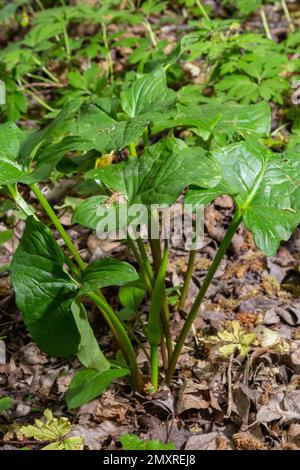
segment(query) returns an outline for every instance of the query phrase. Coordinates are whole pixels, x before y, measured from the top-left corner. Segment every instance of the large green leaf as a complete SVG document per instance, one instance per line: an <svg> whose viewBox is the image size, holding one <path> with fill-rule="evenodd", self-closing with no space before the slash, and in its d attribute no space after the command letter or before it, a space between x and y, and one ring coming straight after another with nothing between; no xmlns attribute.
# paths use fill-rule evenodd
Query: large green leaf
<svg viewBox="0 0 300 470"><path fill-rule="evenodd" d="M98 223L102 218L102 216L98 214L98 209L102 207L102 206L108 198L108 196L104 196L100 195L101 196L92 196L89 198L84 200L76 206L73 217L73 223L78 223L84 226L92 229L96 228Z"/></svg>
<svg viewBox="0 0 300 470"><path fill-rule="evenodd" d="M203 149L198 147L190 148L182 141L177 139L166 139L146 149L140 158L130 158L126 161L109 167L97 170L92 170L86 174L86 178L100 181L112 191L119 194L120 202L127 202L129 206L135 204L144 204L148 206L152 204L164 204L171 205L176 201L182 190L192 184L196 184L206 187L212 187L220 181L220 173L217 163ZM85 223L84 212L79 205L75 212L75 220L92 228L96 228L102 216L95 209L96 198L86 200L84 207L87 214ZM108 204L105 202L105 209L109 210ZM95 215L92 217L93 210Z"/></svg>
<svg viewBox="0 0 300 470"><path fill-rule="evenodd" d="M95 104L90 104L83 107L77 121L70 130L73 134L78 136L93 143L93 147L103 153L108 153L114 150L120 150L134 141L141 136L149 120L148 120L142 116L134 119L130 119L126 121L117 121L112 118Z"/></svg>
<svg viewBox="0 0 300 470"><path fill-rule="evenodd" d="M4 157L13 160L17 160L21 146L21 144L24 139L24 134L15 124L11 123L5 123L0 125L0 161Z"/></svg>
<svg viewBox="0 0 300 470"><path fill-rule="evenodd" d="M33 172L26 179L26 181L31 182L36 182L44 180L50 176L52 171L54 168L64 156L68 152L77 151L87 151L93 149L94 147L93 143L89 140L83 138L79 136L66 136L59 142L47 145L42 148L38 153L36 160L36 164Z"/></svg>
<svg viewBox="0 0 300 470"><path fill-rule="evenodd" d="M16 162L15 161L5 157L0 157L0 185L4 185L13 184L23 180L25 173L22 168L21 165Z"/></svg>
<svg viewBox="0 0 300 470"><path fill-rule="evenodd" d="M286 152L283 156L283 157L288 163L291 168L291 172L293 176L293 178L297 180L298 177L299 179L300 171L300 144L297 144ZM299 207L300 205L300 184L296 184L291 188L291 192L292 202L295 207Z"/></svg>
<svg viewBox="0 0 300 470"><path fill-rule="evenodd" d="M163 60L163 64L169 66L174 65L172 64L176 63L185 51L189 50L193 45L199 43L202 35L201 32L193 32L181 38L176 45L169 55Z"/></svg>
<svg viewBox="0 0 300 470"><path fill-rule="evenodd" d="M18 157L22 141L24 139L24 135L20 129L14 124L10 123L0 124L0 185L13 184L21 180L24 174L22 166L16 161Z"/></svg>
<svg viewBox="0 0 300 470"><path fill-rule="evenodd" d="M121 286L138 279L138 275L133 266L128 263L112 258L105 258L91 263L83 273L82 278L82 286L79 292L82 294L90 292L96 289L114 285Z"/></svg>
<svg viewBox="0 0 300 470"><path fill-rule="evenodd" d="M191 129L199 136L206 140L213 134L217 141L223 142L225 136L230 138L237 134L245 135L252 134L266 136L270 133L271 119L271 113L269 105L265 102L261 102L253 105L242 105L234 103L219 104L195 105L184 106L179 104L176 111L168 117L156 120L153 127L153 132L159 132L166 128L179 127L186 127Z"/></svg>
<svg viewBox="0 0 300 470"><path fill-rule="evenodd" d="M167 87L166 74L163 68L159 67L150 73L144 75L136 79L130 87L125 91L121 93L121 103L124 111L132 118L143 115L144 117L148 112L152 115L150 119L159 113L165 113L174 107L176 100L176 93Z"/></svg>
<svg viewBox="0 0 300 470"><path fill-rule="evenodd" d="M119 299L122 305L133 312L137 312L140 305L144 299L146 294L146 288L145 284L142 279L138 280L130 283L120 288L119 293Z"/></svg>
<svg viewBox="0 0 300 470"><path fill-rule="evenodd" d="M31 154L35 152L37 159L39 155L38 150L42 152L43 148L47 148L48 145L61 139L69 133L70 122L72 122L82 103L82 99L75 99L69 101L65 107L57 115L51 122L49 125L42 129L35 132L28 137L22 146L20 154L21 161L28 163L31 159Z"/></svg>
<svg viewBox="0 0 300 470"><path fill-rule="evenodd" d="M64 257L50 230L32 216L27 219L26 227L22 239L11 264L11 276L16 295L16 302L24 317L25 322L33 339L44 352L54 356L68 357L77 352L80 336L73 316L70 307L78 289L78 284L63 270Z"/></svg>
<svg viewBox="0 0 300 470"><path fill-rule="evenodd" d="M87 317L86 311L82 303L78 303L74 301L71 306L72 311L78 329L81 337L77 355L82 365L87 368L91 368L102 372L110 368L110 364L105 357L100 348L94 334Z"/></svg>
<svg viewBox="0 0 300 470"><path fill-rule="evenodd" d="M28 184L35 181L39 181L48 177L55 166L63 157L66 152L83 150L84 151L94 148L93 143L89 140L84 139L79 136L67 136L68 130L66 122L73 118L80 107L81 100L72 100L67 105L48 126L43 129L28 135L11 123L0 125L0 185L6 185L21 182ZM36 162L34 170L31 174L28 169L33 158L35 158Z"/></svg>
<svg viewBox="0 0 300 470"><path fill-rule="evenodd" d="M299 152L291 152L288 158L284 158L278 154L273 153L252 138L245 142L231 145L217 151L214 155L223 173L223 178L217 186L211 189L194 189L190 190L185 200L187 203L200 204L207 204L219 195L226 194L231 195L240 209L245 224L252 232L257 246L265 253L270 256L275 254L281 240L288 240L300 220L300 199L299 195L300 179L300 157Z"/></svg>
<svg viewBox="0 0 300 470"><path fill-rule="evenodd" d="M85 369L80 371L75 375L70 384L66 396L66 401L69 409L74 409L94 399L105 391L105 390L114 379L122 377L129 374L129 370L123 368L121 369L112 369L102 372L91 369Z"/></svg>

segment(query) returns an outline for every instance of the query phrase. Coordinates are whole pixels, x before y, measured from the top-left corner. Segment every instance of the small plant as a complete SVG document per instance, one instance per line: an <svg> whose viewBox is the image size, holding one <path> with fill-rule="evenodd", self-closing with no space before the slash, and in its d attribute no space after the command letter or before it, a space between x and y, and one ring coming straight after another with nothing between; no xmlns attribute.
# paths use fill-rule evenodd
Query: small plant
<svg viewBox="0 0 300 470"><path fill-rule="evenodd" d="M175 444L171 443L164 444L156 439L150 440L143 440L134 435L125 434L121 436L120 441L122 445L122 450L159 450L163 451L164 450L175 450Z"/></svg>
<svg viewBox="0 0 300 470"><path fill-rule="evenodd" d="M65 417L59 418L54 417L51 410L48 409L44 411L44 420L35 419L35 425L22 426L20 430L23 435L28 438L33 438L38 442L42 443L47 442L49 443L40 450L83 450L84 444L83 438L75 436L68 437L68 434L71 432L72 426L69 420Z"/></svg>
<svg viewBox="0 0 300 470"><path fill-rule="evenodd" d="M11 398L7 396L8 397L4 397L0 398L0 414L6 411L7 411L12 408L14 404L14 400Z"/></svg>
<svg viewBox="0 0 300 470"><path fill-rule="evenodd" d="M225 357L229 356L237 351L243 356L247 356L251 345L254 341L256 337L255 333L248 334L242 330L240 324L238 320L233 320L231 323L231 331L225 330L221 332L218 332L217 336L212 336L208 338L208 342L213 344L226 343L222 346L220 346L218 350L221 355Z"/></svg>

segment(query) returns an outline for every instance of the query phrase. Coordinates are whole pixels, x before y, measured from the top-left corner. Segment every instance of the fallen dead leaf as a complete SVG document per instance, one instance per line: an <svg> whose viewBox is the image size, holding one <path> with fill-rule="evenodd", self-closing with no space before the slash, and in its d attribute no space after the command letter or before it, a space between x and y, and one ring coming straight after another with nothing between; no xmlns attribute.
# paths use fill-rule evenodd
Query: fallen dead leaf
<svg viewBox="0 0 300 470"><path fill-rule="evenodd" d="M217 444L216 439L218 436L218 432L210 432L212 433L204 434L197 434L199 435L190 436L185 446L185 450L216 450L217 448Z"/></svg>
<svg viewBox="0 0 300 470"><path fill-rule="evenodd" d="M98 399L90 402L80 407L78 414L81 415L91 415L96 421L101 422L107 420L111 420L116 421L123 424L126 420L126 415L128 411L132 411L132 407L127 403L125 403L118 399L112 391L108 390Z"/></svg>
<svg viewBox="0 0 300 470"><path fill-rule="evenodd" d="M78 424L74 426L70 435L73 436L79 436L83 438L86 446L90 450L101 450L103 443L111 438L119 438L123 433L128 432L128 428L124 427L114 424L110 421L107 420L98 425Z"/></svg>
<svg viewBox="0 0 300 470"><path fill-rule="evenodd" d="M202 409L206 409L210 406L210 402L203 398L202 393L208 391L208 386L204 385L198 384L188 379L184 384L179 391L179 396L176 410L178 415L179 415L188 410L193 409L197 410Z"/></svg>

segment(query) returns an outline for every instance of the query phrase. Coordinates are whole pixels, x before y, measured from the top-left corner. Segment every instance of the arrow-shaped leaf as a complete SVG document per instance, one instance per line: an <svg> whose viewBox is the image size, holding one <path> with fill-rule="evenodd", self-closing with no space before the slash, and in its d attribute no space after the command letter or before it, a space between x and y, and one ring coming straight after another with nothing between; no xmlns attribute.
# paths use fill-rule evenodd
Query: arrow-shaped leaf
<svg viewBox="0 0 300 470"><path fill-rule="evenodd" d="M162 67L155 68L155 70L136 79L130 87L125 91L121 93L121 103L124 111L132 118L139 116L144 116L150 113L153 117L160 113L165 113L174 107L176 100L176 93L167 87L166 74Z"/></svg>
<svg viewBox="0 0 300 470"><path fill-rule="evenodd" d="M206 187L212 187L220 181L220 173L217 162L200 147L189 148L183 141L176 139L166 139L146 149L140 158L130 158L126 161L109 167L97 170L92 170L85 175L87 179L99 180L112 191L119 194L120 208L123 202L127 202L129 206L135 204L143 204L149 206L153 204L164 204L171 205L176 201L182 190L192 184L196 184ZM77 222L95 229L102 217L95 208L96 196L85 201L76 208L74 217ZM106 201L105 208L109 209ZM94 211L94 217L91 216Z"/></svg>
<svg viewBox="0 0 300 470"><path fill-rule="evenodd" d="M63 269L64 257L51 232L46 226L36 220L32 216L27 219L26 227L22 239L11 264L11 277L16 295L16 302L24 317L25 322L33 339L43 351L50 355L66 357L73 355L77 352L80 337L70 307L73 300L77 293L78 285Z"/></svg>
<svg viewBox="0 0 300 470"><path fill-rule="evenodd" d="M299 195L300 179L300 164L299 151L291 152L287 158L273 153L253 139L250 139L246 142L230 145L213 153L223 173L222 181L215 187L211 189L196 189L190 190L185 200L187 203L200 204L207 204L221 194L227 194L233 197L243 216L244 223L252 231L256 245L269 256L275 255L281 240L288 240L300 220L300 199Z"/></svg>
<svg viewBox="0 0 300 470"><path fill-rule="evenodd" d="M106 258L101 260L95 261L89 265L82 275L82 286L80 290L80 294L88 293L96 289L114 285L121 286L138 279L138 275L133 266L128 263L112 258Z"/></svg>

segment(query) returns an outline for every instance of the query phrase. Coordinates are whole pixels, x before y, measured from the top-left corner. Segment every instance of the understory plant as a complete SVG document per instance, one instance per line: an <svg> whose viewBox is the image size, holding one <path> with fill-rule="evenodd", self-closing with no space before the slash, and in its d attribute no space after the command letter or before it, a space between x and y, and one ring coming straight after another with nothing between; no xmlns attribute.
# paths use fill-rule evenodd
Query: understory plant
<svg viewBox="0 0 300 470"><path fill-rule="evenodd" d="M270 108L265 102L247 106L229 103L226 109L215 104L189 107L179 102L177 95L167 84L166 69L178 58L188 42L181 42L164 62L154 64L150 72L138 75L121 90L113 105L106 100L80 98L69 101L47 127L32 133L24 131L9 122L0 126L0 185L16 203L26 220L25 230L9 269L17 303L32 338L41 350L52 356L71 358L76 354L83 367L72 379L66 397L70 409L78 407L101 394L114 379L128 376L134 390L155 392L163 380L171 385L178 360L207 291L234 235L242 222L252 232L255 243L267 256L274 256L282 239L287 241L300 221L300 149L296 146L284 154L273 153L260 142L270 131ZM168 266L169 242L167 235L161 241L152 229L152 221L159 225L158 207L170 208L181 196L194 211L222 195L230 195L234 201L235 213L190 310L186 314L184 324L178 338L173 338L170 327L175 308L183 311L195 260L196 248L191 249L184 283L181 287L179 302L175 305L169 301L166 279ZM112 258L105 258L87 263L60 221L58 216L40 186L51 177L79 176L87 198L77 198L72 222L107 235L111 229L121 232L136 261L135 265ZM119 348L116 358L107 359L100 348L88 319L86 309L93 302L112 333ZM150 220L147 238L131 235L141 221L131 216L136 205L143 205ZM114 286L119 288L120 311L108 298L103 289ZM135 349L137 345L143 348L148 361L148 368L140 369ZM196 138L188 143L172 134L183 127ZM126 214L125 222L113 224L115 214ZM150 307L145 320L140 311L146 301ZM29 191L38 203L31 206L25 195ZM134 325L138 325L147 341L141 341ZM120 157L116 163L112 160L117 153Z"/></svg>

